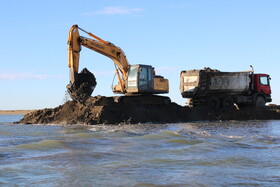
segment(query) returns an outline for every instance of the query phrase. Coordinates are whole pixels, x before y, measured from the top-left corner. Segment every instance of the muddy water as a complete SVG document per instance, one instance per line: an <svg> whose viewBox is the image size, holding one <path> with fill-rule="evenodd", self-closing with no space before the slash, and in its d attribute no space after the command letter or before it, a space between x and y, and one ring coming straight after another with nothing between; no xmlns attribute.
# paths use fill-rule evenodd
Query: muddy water
<svg viewBox="0 0 280 187"><path fill-rule="evenodd" d="M278 186L280 182L280 121L245 121L223 122L204 122L173 124L155 124L111 126L94 126L90 127L74 126L11 125L11 121L18 121L21 116L0 116L0 186L10 185L29 186L153 186L165 185L170 186L235 186Z"/></svg>

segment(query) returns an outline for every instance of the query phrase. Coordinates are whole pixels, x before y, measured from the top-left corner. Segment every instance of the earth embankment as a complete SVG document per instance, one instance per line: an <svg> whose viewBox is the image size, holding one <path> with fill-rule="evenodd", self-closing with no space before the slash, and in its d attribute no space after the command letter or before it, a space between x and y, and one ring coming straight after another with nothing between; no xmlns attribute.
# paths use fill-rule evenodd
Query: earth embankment
<svg viewBox="0 0 280 187"><path fill-rule="evenodd" d="M195 121L231 120L263 120L280 119L280 106L269 106L261 108L248 108L240 110L234 109L227 111L220 110L218 111L209 111L207 107L193 107L195 108L181 106L175 103L171 103L166 105L145 105L128 103L116 102L114 97L94 96L96 97L90 97L85 103L81 103L74 101L69 101L55 108L51 108L33 111L27 114L17 123L24 124L58 124L62 125L71 124L84 124L88 125L103 124L117 124L128 123L132 124L141 123L175 123Z"/></svg>

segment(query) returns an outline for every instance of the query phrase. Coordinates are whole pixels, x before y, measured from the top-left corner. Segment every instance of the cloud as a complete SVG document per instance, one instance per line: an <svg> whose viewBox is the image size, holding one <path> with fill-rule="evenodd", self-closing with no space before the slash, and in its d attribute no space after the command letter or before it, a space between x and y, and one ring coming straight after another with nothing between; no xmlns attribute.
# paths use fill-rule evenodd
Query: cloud
<svg viewBox="0 0 280 187"><path fill-rule="evenodd" d="M84 15L112 15L121 14L125 15L126 13L126 15L135 13L143 11L143 9L141 8L129 8L118 6L109 6L111 7L106 7L99 11L97 11L89 13L85 13Z"/></svg>
<svg viewBox="0 0 280 187"><path fill-rule="evenodd" d="M11 72L7 72L5 73L0 73L0 81L3 80L35 80L52 79L59 79L63 78L62 76L58 75L51 75L43 74L39 74L32 72L23 72L19 73Z"/></svg>

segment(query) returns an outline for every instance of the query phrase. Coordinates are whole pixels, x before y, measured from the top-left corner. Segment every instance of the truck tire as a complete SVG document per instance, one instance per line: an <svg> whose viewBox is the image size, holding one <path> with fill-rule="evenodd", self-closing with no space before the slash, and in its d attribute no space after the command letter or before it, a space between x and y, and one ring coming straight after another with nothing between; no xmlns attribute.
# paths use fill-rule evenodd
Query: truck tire
<svg viewBox="0 0 280 187"><path fill-rule="evenodd" d="M220 102L219 98L214 96L215 97L210 97L208 101L208 105L211 110L218 110L220 107Z"/></svg>
<svg viewBox="0 0 280 187"><path fill-rule="evenodd" d="M265 101L264 97L263 97L259 95L259 96L256 97L255 104L256 107L264 107L266 102Z"/></svg>
<svg viewBox="0 0 280 187"><path fill-rule="evenodd" d="M222 99L222 107L227 110L232 109L234 105L234 102L232 98L230 97L226 97Z"/></svg>

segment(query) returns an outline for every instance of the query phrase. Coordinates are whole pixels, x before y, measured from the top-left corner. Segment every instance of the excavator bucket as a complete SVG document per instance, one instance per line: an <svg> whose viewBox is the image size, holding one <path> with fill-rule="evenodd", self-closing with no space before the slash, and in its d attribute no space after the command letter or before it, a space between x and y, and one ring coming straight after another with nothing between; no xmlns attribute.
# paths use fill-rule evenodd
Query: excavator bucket
<svg viewBox="0 0 280 187"><path fill-rule="evenodd" d="M90 71L85 68L77 75L77 78L74 83L71 83L67 85L67 90L72 99L81 103L85 102L91 95L94 90L97 83L95 77Z"/></svg>

